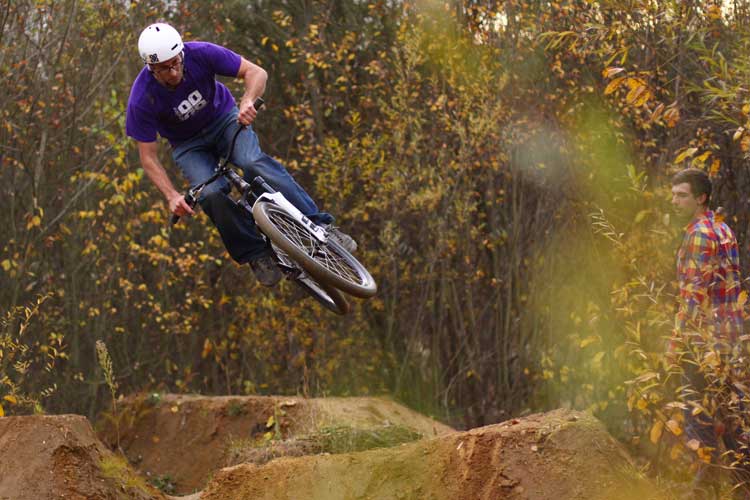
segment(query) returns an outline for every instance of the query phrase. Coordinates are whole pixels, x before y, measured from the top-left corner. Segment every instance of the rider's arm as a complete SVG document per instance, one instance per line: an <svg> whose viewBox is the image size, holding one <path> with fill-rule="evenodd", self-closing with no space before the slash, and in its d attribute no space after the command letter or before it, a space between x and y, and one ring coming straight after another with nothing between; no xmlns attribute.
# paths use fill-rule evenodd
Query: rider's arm
<svg viewBox="0 0 750 500"><path fill-rule="evenodd" d="M194 214L193 210L186 202L183 195L178 192L174 187L158 157L158 146L157 142L144 142L138 141L138 149L141 163L147 175L162 193L168 201L170 212L181 216Z"/></svg>
<svg viewBox="0 0 750 500"><path fill-rule="evenodd" d="M237 77L244 79L245 91L239 106L239 121L244 125L249 125L256 117L257 111L253 106L254 101L264 93L267 79L267 73L264 69L242 57L240 67L238 71Z"/></svg>

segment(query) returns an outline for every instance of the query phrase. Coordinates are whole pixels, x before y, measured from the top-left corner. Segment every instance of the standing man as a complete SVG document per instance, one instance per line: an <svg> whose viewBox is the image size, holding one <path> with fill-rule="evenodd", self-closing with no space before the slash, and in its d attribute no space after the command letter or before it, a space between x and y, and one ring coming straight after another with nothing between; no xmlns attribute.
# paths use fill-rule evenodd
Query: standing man
<svg viewBox="0 0 750 500"><path fill-rule="evenodd" d="M282 165L261 150L257 137L251 126L258 112L252 104L264 93L267 77L266 71L229 49L207 42L183 42L179 33L167 23L155 23L144 29L138 41L139 53L145 65L133 83L127 107L126 133L137 141L140 160L145 172L165 197L172 213L179 216L190 215L194 213L182 194L176 190L158 157L157 135L167 139L172 147L172 157L192 186L211 176L220 156L226 155L230 141L239 126L246 126L237 139L230 161L242 169L248 182L259 175L314 222L326 226L331 236L351 253L356 249L356 241L332 226L333 219L331 215L319 211L312 199L294 180ZM266 286L274 286L283 277L252 219L228 197L230 186L223 178L203 189L199 203L217 228L229 255L240 264L249 263L260 283ZM245 90L238 107L228 89L216 79L217 75L241 78L244 82Z"/></svg>
<svg viewBox="0 0 750 500"><path fill-rule="evenodd" d="M689 221L677 257L677 275L679 286L680 302L676 320L676 329L683 332L689 323L702 328L707 328L720 338L733 343L742 332L742 315L739 299L741 284L738 246L734 233L724 222L717 221L713 212L708 209L712 186L709 176L700 169L690 168L679 172L672 178L672 202L679 216Z"/></svg>
<svg viewBox="0 0 750 500"><path fill-rule="evenodd" d="M675 323L675 334L688 345L682 367L689 392L684 399L699 403L709 391L737 391L731 387L716 387L708 381L701 362L709 351L717 350L722 363L730 361L732 348L736 345L743 328L742 308L739 299L741 284L738 245L732 230L723 222L716 220L714 213L708 209L712 186L709 176L700 169L691 168L678 172L672 179L672 202L678 215L688 222L677 257L677 273L680 301ZM719 455L716 451L720 434L726 448L739 454L736 458L745 463L737 438L740 431L736 424L728 425L720 415L708 415L703 411L693 414L694 405L690 405L684 414L687 439L697 439L702 447L712 451L712 465L702 465L694 484L698 497L710 498L712 488L715 496L718 487L717 466L714 462ZM743 467L737 467L734 476L739 483L748 477ZM674 358L676 341L670 342L669 355ZM695 355L697 345L691 345L695 340L706 347L697 349L700 354ZM713 375L710 380L718 379Z"/></svg>

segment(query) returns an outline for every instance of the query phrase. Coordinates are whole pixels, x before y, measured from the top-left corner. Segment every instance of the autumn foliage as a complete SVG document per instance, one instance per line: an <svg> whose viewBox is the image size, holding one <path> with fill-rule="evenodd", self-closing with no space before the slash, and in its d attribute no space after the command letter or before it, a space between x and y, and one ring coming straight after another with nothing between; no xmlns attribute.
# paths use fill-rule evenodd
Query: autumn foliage
<svg viewBox="0 0 750 500"><path fill-rule="evenodd" d="M660 442L653 422L674 426L660 353L673 324L675 292L673 258L681 228L669 218L666 178L676 169L690 164L708 170L715 182L714 202L721 205L740 242L742 266L747 266L746 154L750 149L750 106L746 93L749 4L737 0L731 8L708 2L607 1L507 2L244 2L119 2L6 0L0 9L0 67L5 91L0 96L2 246L0 299L7 318L0 333L0 395L5 414L33 408L91 414L109 406L110 390L97 360L96 341L106 344L120 393L151 390L228 394L300 393L305 395L391 393L413 406L467 426L499 421L511 415L565 405L594 411L620 438ZM344 318L332 316L287 283L272 292L256 285L249 271L232 263L204 214L169 230L165 204L139 167L134 145L124 134L124 107L132 80L140 68L134 42L142 26L159 18L175 24L187 39L205 39L226 45L268 69L267 108L256 124L265 149L283 160L296 177L360 244L358 255L378 281L380 293ZM175 167L172 180L185 185ZM239 82L226 81L237 95Z"/></svg>

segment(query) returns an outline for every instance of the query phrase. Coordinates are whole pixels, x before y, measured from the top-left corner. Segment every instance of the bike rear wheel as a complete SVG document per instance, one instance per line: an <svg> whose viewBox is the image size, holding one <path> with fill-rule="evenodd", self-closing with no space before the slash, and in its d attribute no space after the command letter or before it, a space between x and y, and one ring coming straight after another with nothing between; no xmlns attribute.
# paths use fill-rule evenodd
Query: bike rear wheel
<svg viewBox="0 0 750 500"><path fill-rule="evenodd" d="M260 230L278 247L320 284L334 287L352 295L363 298L371 297L377 292L377 287L371 275L361 263L335 241L329 240L325 243L320 242L302 225L283 209L271 202L259 201L253 206L253 215Z"/></svg>
<svg viewBox="0 0 750 500"><path fill-rule="evenodd" d="M295 279L296 283L325 308L339 315L346 315L349 311L349 304L343 294L337 289L322 285L306 275Z"/></svg>
<svg viewBox="0 0 750 500"><path fill-rule="evenodd" d="M301 288L327 309L339 315L346 315L349 311L349 304L343 294L338 290L332 287L326 286L319 283L305 273L298 265L294 263L284 251L272 243L272 247L280 266L289 277Z"/></svg>

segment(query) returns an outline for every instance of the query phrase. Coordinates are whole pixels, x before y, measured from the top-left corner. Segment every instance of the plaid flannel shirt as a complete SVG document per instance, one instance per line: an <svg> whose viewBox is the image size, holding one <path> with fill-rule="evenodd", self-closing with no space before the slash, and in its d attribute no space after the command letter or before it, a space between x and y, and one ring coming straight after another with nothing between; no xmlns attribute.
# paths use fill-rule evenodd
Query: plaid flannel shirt
<svg viewBox="0 0 750 500"><path fill-rule="evenodd" d="M735 340L742 332L742 307L739 301L741 286L738 246L734 234L725 223L715 220L713 212L706 211L691 222L687 227L677 257L677 276L679 287L680 303L676 318L676 332L683 332L687 326L706 327L715 335L728 340Z"/></svg>

